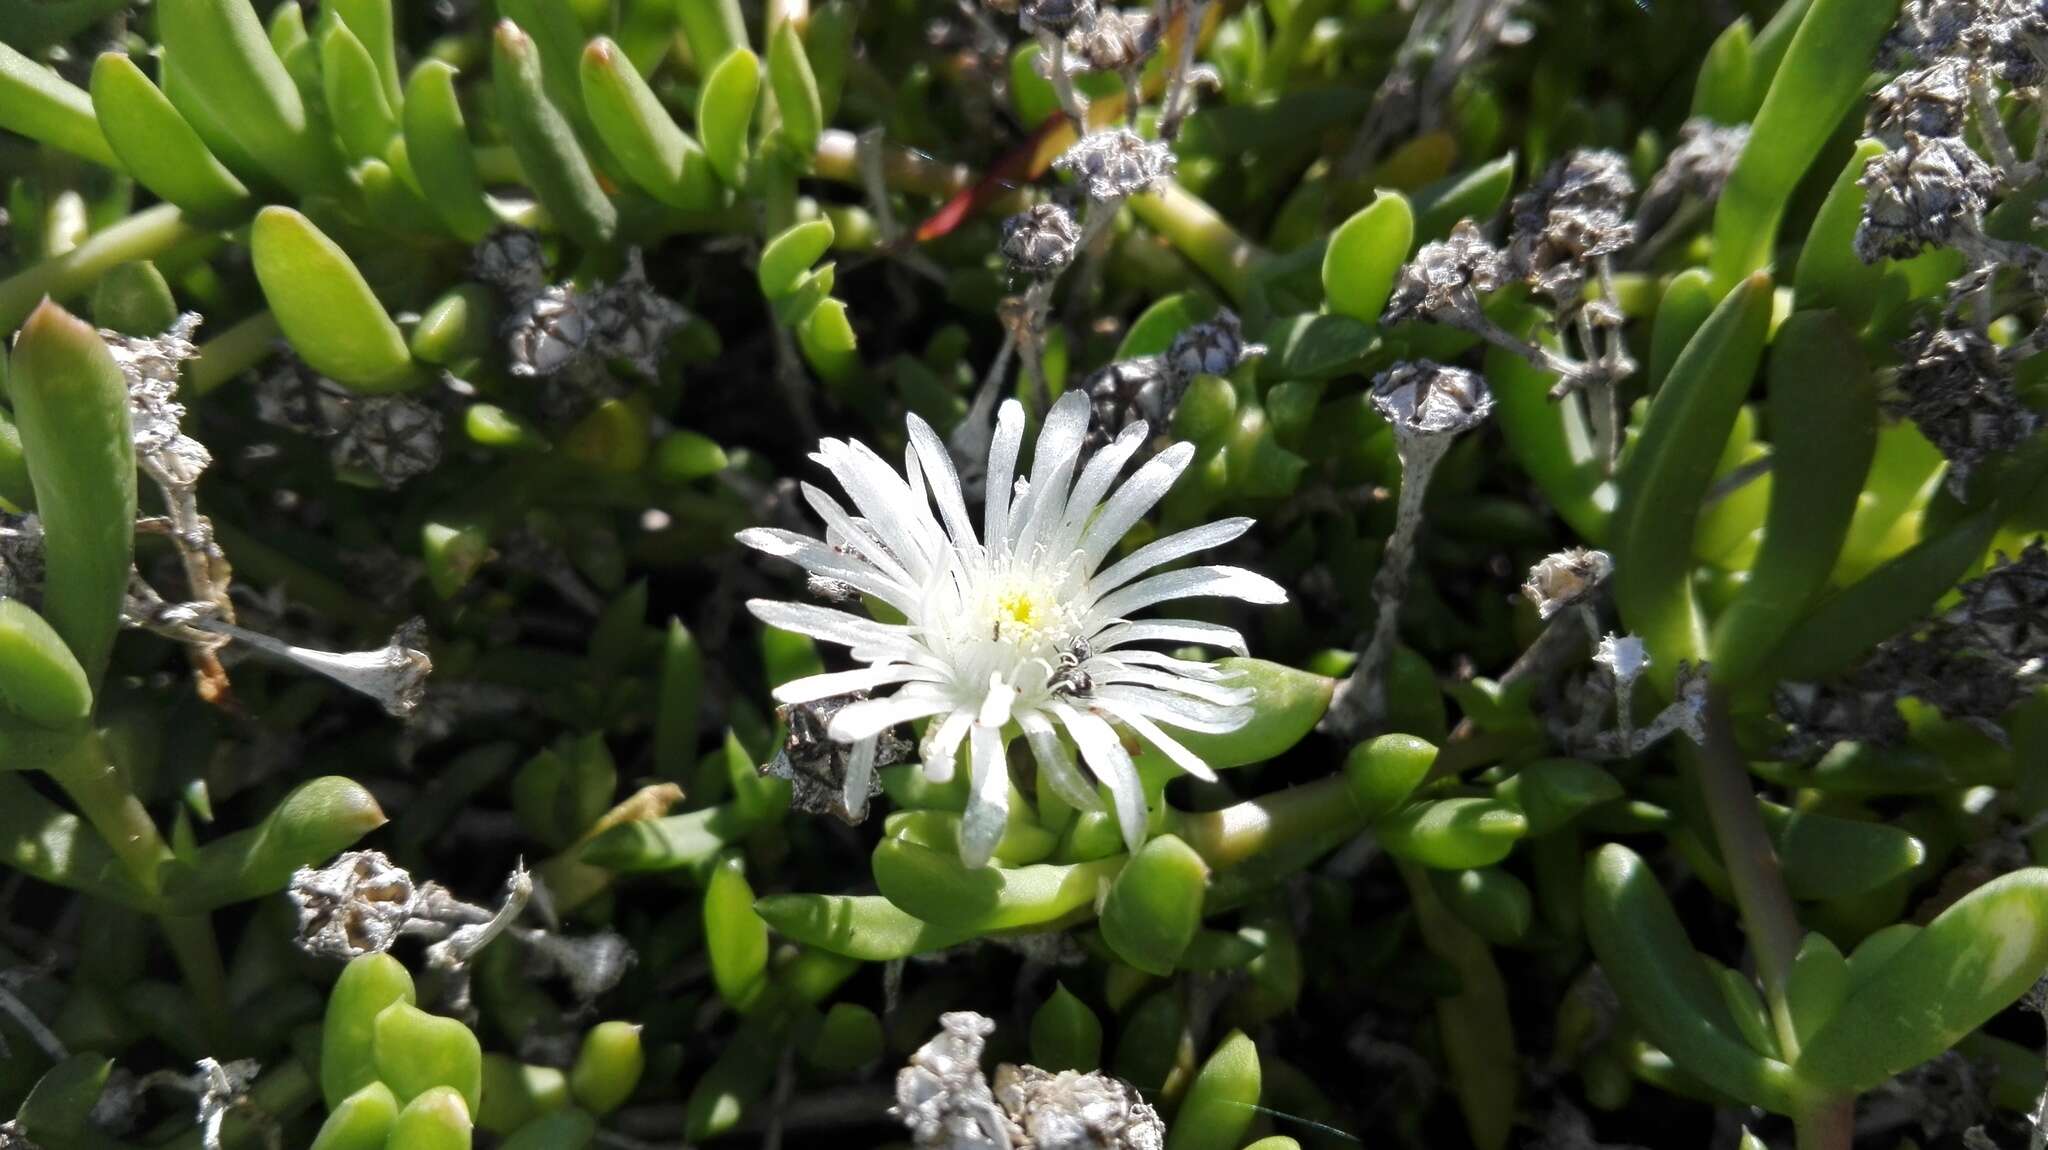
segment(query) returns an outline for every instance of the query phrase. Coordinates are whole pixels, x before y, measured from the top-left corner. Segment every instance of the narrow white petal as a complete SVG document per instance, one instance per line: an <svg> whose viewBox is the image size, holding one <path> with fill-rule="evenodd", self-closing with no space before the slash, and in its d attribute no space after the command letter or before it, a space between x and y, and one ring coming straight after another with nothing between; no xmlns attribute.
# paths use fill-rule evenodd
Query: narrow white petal
<svg viewBox="0 0 2048 1150"><path fill-rule="evenodd" d="M827 525L829 531L844 540L879 570L913 587L929 567L921 551L911 551L907 562L900 559L901 553L892 554L893 548L884 544L870 523L858 520L826 492L809 483L802 483L799 488L808 505Z"/></svg>
<svg viewBox="0 0 2048 1150"><path fill-rule="evenodd" d="M1235 598L1258 604L1278 604L1286 602L1286 591L1272 580L1242 568L1206 565L1163 572L1147 577L1103 597L1091 608L1094 615L1122 618L1160 602L1193 597L1216 597Z"/></svg>
<svg viewBox="0 0 2048 1150"><path fill-rule="evenodd" d="M971 790L960 828L962 862L970 868L986 866L1002 837L1008 820L1010 783L1003 743L999 730L975 723L970 732Z"/></svg>
<svg viewBox="0 0 2048 1150"><path fill-rule="evenodd" d="M1055 794L1077 809L1088 811L1102 810L1101 796L1079 773L1072 753L1060 737L1057 729L1039 710L1018 711L1016 718L1037 763L1039 771Z"/></svg>
<svg viewBox="0 0 2048 1150"><path fill-rule="evenodd" d="M1017 691L997 674L992 674L990 683L977 717L977 722L983 726L999 729L1010 720Z"/></svg>
<svg viewBox="0 0 2048 1150"><path fill-rule="evenodd" d="M833 715L828 732L835 741L849 743L874 738L898 724L935 714L948 709L950 701L941 697L922 694L912 694L906 691L883 698L860 701L843 707Z"/></svg>
<svg viewBox="0 0 2048 1150"><path fill-rule="evenodd" d="M1105 667L1100 674L1094 676L1096 682L1110 684L1126 683L1186 695L1223 706L1236 706L1250 703L1256 695L1251 687L1239 687L1183 676L1154 668L1126 664L1119 667Z"/></svg>
<svg viewBox="0 0 2048 1150"><path fill-rule="evenodd" d="M937 681L940 677L938 673L926 668L907 664L896 663L803 677L777 686L772 693L777 702L794 705L891 684L916 680Z"/></svg>
<svg viewBox="0 0 2048 1150"><path fill-rule="evenodd" d="M849 646L872 643L888 645L910 634L909 629L897 624L886 624L847 612L816 605L759 599L747 602L748 610L759 620L771 626L826 641Z"/></svg>
<svg viewBox="0 0 2048 1150"><path fill-rule="evenodd" d="M871 782L878 753L878 740L873 737L855 742L848 755L847 766L843 782L842 803L851 818L857 822L865 817L870 800Z"/></svg>
<svg viewBox="0 0 2048 1150"><path fill-rule="evenodd" d="M985 481L984 541L992 551L1008 536L1013 485L1026 422L1021 404L1014 400L1003 402L997 414Z"/></svg>
<svg viewBox="0 0 2048 1150"><path fill-rule="evenodd" d="M863 445L856 444L819 452L822 459L879 540L903 563L912 565L913 573L929 565L937 526L919 504L912 501L907 483Z"/></svg>
<svg viewBox="0 0 2048 1150"><path fill-rule="evenodd" d="M911 450L915 451L931 489L931 494L945 528L955 547L972 551L976 545L976 539L966 508L960 480L956 469L942 441L924 420L912 413L907 419Z"/></svg>
<svg viewBox="0 0 2048 1150"><path fill-rule="evenodd" d="M1098 707L1119 719L1188 774L1205 781L1216 781L1217 776L1213 769L1196 754L1167 734L1136 708L1112 698L1100 698L1095 701Z"/></svg>
<svg viewBox="0 0 2048 1150"><path fill-rule="evenodd" d="M1112 495L1098 518L1088 527L1078 547L1083 557L1082 571L1091 572L1132 527L1167 494L1192 459L1195 450L1191 444L1179 443L1162 452L1144 465Z"/></svg>
<svg viewBox="0 0 2048 1150"><path fill-rule="evenodd" d="M1057 555L1064 555L1076 546L1093 513L1129 460L1145 440L1145 423L1139 421L1120 432L1116 439L1096 452L1084 468L1069 497L1057 537L1047 540L1048 547Z"/></svg>
<svg viewBox="0 0 2048 1150"><path fill-rule="evenodd" d="M1175 674L1207 682L1224 682L1244 677L1243 670L1226 669L1212 663L1194 661L1147 649L1128 649L1109 654L1098 655L1097 659L1124 665L1150 666L1169 671Z"/></svg>
<svg viewBox="0 0 2048 1150"><path fill-rule="evenodd" d="M1086 393L1076 390L1065 392L1050 410L1035 445L1027 499L1028 512L1011 523L1011 532L1017 539L1017 554L1028 556L1039 542L1051 539L1065 511L1068 491L1090 421L1091 407Z"/></svg>
<svg viewBox="0 0 2048 1150"><path fill-rule="evenodd" d="M1052 707L1073 737L1092 773L1110 789L1120 828L1129 851L1134 854L1144 843L1147 830L1147 812L1141 782L1134 765L1116 733L1100 716L1057 702Z"/></svg>
<svg viewBox="0 0 2048 1150"><path fill-rule="evenodd" d="M920 754L925 776L929 781L942 784L950 781L954 774L958 748L972 724L973 712L956 708L947 713L944 718L929 725L920 746Z"/></svg>
<svg viewBox="0 0 2048 1150"><path fill-rule="evenodd" d="M792 532L766 528L754 528L739 533L736 537L739 542L767 554L793 562L808 572L843 582L861 592L878 598L908 615L917 611L918 597L912 587L872 566L859 554L843 554L820 541Z"/></svg>
<svg viewBox="0 0 2048 1150"><path fill-rule="evenodd" d="M1144 545L1092 578L1089 585L1098 593L1110 591L1151 569L1195 553L1225 544L1241 536L1255 524L1248 516L1226 519L1173 534Z"/></svg>
<svg viewBox="0 0 2048 1150"><path fill-rule="evenodd" d="M1201 733L1220 734L1237 730L1250 720L1254 710L1249 706L1222 706L1182 695L1131 685L1110 684L1097 687L1092 697L1126 704L1153 719L1172 727Z"/></svg>
<svg viewBox="0 0 2048 1150"><path fill-rule="evenodd" d="M1148 619L1132 621L1118 621L1103 627L1090 637L1090 646L1097 650L1111 650L1139 642L1175 642L1223 648L1241 656L1248 654L1248 646L1239 632L1227 626L1195 620Z"/></svg>

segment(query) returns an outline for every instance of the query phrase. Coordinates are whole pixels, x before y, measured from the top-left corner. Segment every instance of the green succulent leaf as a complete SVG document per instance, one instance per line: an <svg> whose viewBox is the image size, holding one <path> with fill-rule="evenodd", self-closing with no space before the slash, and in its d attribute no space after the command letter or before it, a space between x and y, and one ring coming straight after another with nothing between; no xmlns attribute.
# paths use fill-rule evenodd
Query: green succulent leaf
<svg viewBox="0 0 2048 1150"><path fill-rule="evenodd" d="M155 194L198 218L220 221L234 220L248 210L249 194L244 184L213 155L187 121L126 54L109 52L96 59L91 78L92 104L108 143L134 178Z"/></svg>
<svg viewBox="0 0 2048 1150"><path fill-rule="evenodd" d="M315 1135L310 1150L383 1150L401 1108L395 1096L383 1083L373 1081L343 1099L333 1108Z"/></svg>
<svg viewBox="0 0 2048 1150"><path fill-rule="evenodd" d="M760 61L752 52L742 47L730 52L709 73L700 92L697 114L697 128L712 169L727 186L738 187L743 183L743 169L750 155L749 135L760 87Z"/></svg>
<svg viewBox="0 0 2048 1150"><path fill-rule="evenodd" d="M1102 937L1116 954L1135 969L1162 976L1171 974L1199 928L1209 868L1200 856L1177 836L1168 834L1151 837L1111 883L1100 912Z"/></svg>
<svg viewBox="0 0 2048 1150"><path fill-rule="evenodd" d="M260 211L251 230L250 248L257 278L273 313L289 342L311 368L355 389L372 393L417 387L424 377L415 372L406 339L347 254L303 215L289 207L271 206Z"/></svg>
<svg viewBox="0 0 2048 1150"><path fill-rule="evenodd" d="M1381 190L1372 203L1349 218L1331 234L1323 257L1322 278L1327 304L1332 313L1348 316L1368 325L1377 323L1414 241L1415 217L1406 198L1397 192Z"/></svg>
<svg viewBox="0 0 2048 1150"><path fill-rule="evenodd" d="M1217 669L1235 674L1229 685L1253 690L1253 716L1244 726L1224 734L1176 731L1173 736L1215 770L1267 761L1285 752L1311 732L1326 710L1336 685L1335 679L1265 660L1233 656L1216 661Z"/></svg>
<svg viewBox="0 0 2048 1150"><path fill-rule="evenodd" d="M1858 979L1832 1017L1802 1049L1796 1066L1800 1077L1818 1086L1845 1091L1865 1091L1906 1069L1938 1056L2027 991L2048 964L2048 869L2030 868L1995 878L1958 901Z"/></svg>
<svg viewBox="0 0 2048 1150"><path fill-rule="evenodd" d="M93 687L84 670L59 635L42 616L20 599L0 599L0 704L22 719L47 728L73 728L89 716L93 705Z"/></svg>

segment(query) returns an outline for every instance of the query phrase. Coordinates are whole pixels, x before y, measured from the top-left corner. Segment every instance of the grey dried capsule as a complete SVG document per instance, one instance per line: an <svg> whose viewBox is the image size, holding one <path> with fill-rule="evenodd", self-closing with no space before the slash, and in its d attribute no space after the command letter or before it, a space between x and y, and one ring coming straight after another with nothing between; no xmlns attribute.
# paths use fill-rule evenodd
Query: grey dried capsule
<svg viewBox="0 0 2048 1150"><path fill-rule="evenodd" d="M1833 682L1783 682L1774 690L1773 701L1776 716L1787 728L1786 736L1771 750L1774 755L1795 760L1809 760L1825 754L1840 742L1852 742L1879 747L1895 746L1905 738L1906 726L1897 708L1898 692L1872 675L1860 674Z"/></svg>
<svg viewBox="0 0 2048 1150"><path fill-rule="evenodd" d="M1468 327L1485 322L1479 295L1495 291L1505 282L1507 266L1504 254L1487 240L1476 224L1468 218L1459 222L1447 239L1422 245L1413 259L1402 267L1380 321L1384 326L1417 319Z"/></svg>
<svg viewBox="0 0 2048 1150"><path fill-rule="evenodd" d="M2041 423L2038 414L2019 401L2010 372L1987 337L1971 328L1938 328L1916 332L1899 346L1902 359L1896 375L1897 396L1886 405L1894 414L1909 418L1949 461L1949 490L1961 495L1973 470L1987 458L2014 449L2032 437Z"/></svg>
<svg viewBox="0 0 2048 1150"><path fill-rule="evenodd" d="M1541 619L1548 620L1566 608L1585 601L1612 572L1612 558L1604 551L1582 548L1572 548L1547 556L1532 567L1523 588L1523 595L1536 605Z"/></svg>
<svg viewBox="0 0 2048 1150"><path fill-rule="evenodd" d="M1177 160L1170 147L1162 141L1146 141L1127 128L1119 127L1090 134L1073 145L1052 163L1056 170L1077 177L1089 198L1098 201L1118 201L1144 191L1174 171Z"/></svg>
<svg viewBox="0 0 2048 1150"><path fill-rule="evenodd" d="M907 1065L898 1073L895 1086L896 1103L891 1112L910 1130L913 1145L932 1150L1016 1150L1023 1136L998 1105L979 1065L987 1035L994 1032L994 1022L973 1012L952 1012L940 1015L941 1032L911 1055Z"/></svg>
<svg viewBox="0 0 2048 1150"><path fill-rule="evenodd" d="M262 377L255 389L256 414L259 420L269 425L302 434L324 438L336 435L346 428L352 418L350 410L354 395L337 383L314 372L295 357L286 357L274 370Z"/></svg>
<svg viewBox="0 0 2048 1150"><path fill-rule="evenodd" d="M1090 375L1083 385L1090 398L1094 414L1090 430L1090 444L1098 447L1114 438L1127 428L1141 423L1154 427L1163 427L1184 391L1184 384L1168 369L1163 356L1148 356L1112 362Z"/></svg>
<svg viewBox="0 0 2048 1150"><path fill-rule="evenodd" d="M443 418L437 410L406 396L372 396L356 399L352 408L352 421L334 442L330 454L336 467L374 475L387 488L397 488L410 479L432 470L442 458Z"/></svg>
<svg viewBox="0 0 2048 1150"><path fill-rule="evenodd" d="M2044 57L2048 57L2048 12L2038 0L1979 0L1976 16L1960 35L1960 50L1979 67L2010 86L2023 88L2039 85L2044 75Z"/></svg>
<svg viewBox="0 0 2048 1150"><path fill-rule="evenodd" d="M1958 48L1965 32L1976 21L1982 0L1905 0L1893 29L1880 49L1880 62L1889 67L1911 60L1929 62Z"/></svg>
<svg viewBox="0 0 2048 1150"><path fill-rule="evenodd" d="M620 278L597 291L587 304L588 336L592 350L601 357L629 362L645 379L658 378L661 352L671 336L688 322L689 313L681 304L660 294L647 279L639 249L629 251L627 269Z"/></svg>
<svg viewBox="0 0 2048 1150"><path fill-rule="evenodd" d="M1960 60L1940 60L1924 68L1901 73L1874 94L1867 122L1869 134L1895 147L1904 145L1909 134L1925 137L1952 137L1961 135L1965 129L1969 105L1968 67Z"/></svg>
<svg viewBox="0 0 2048 1150"><path fill-rule="evenodd" d="M1017 10L1020 26L1027 32L1045 31L1058 36L1065 36L1076 30L1085 30L1094 24L1097 10L1095 0L1018 0Z"/></svg>
<svg viewBox="0 0 2048 1150"><path fill-rule="evenodd" d="M872 763L867 765L867 779L854 796L846 793L855 747L832 739L826 733L833 715L849 704L868 698L867 692L854 692L812 702L778 707L788 734L773 760L759 768L761 774L792 782L792 807L806 813L829 814L853 826L865 820L869 800L882 792L876 769L905 760L912 745L892 730L879 735Z"/></svg>
<svg viewBox="0 0 2048 1150"><path fill-rule="evenodd" d="M1392 425L1397 438L1433 438L1454 436L1481 424L1491 411L1493 401L1483 378L1468 370L1440 365L1427 359L1401 362L1375 377L1370 399L1376 411Z"/></svg>
<svg viewBox="0 0 2048 1150"><path fill-rule="evenodd" d="M1637 234L1649 234L1663 225L1688 196L1707 204L1717 200L1748 139L1749 125L1720 125L1703 117L1693 117L1682 124L1677 142L1645 190L1636 218Z"/></svg>
<svg viewBox="0 0 2048 1150"><path fill-rule="evenodd" d="M1999 553L1996 563L1984 574L1957 587L1962 602L1948 613L1945 620L1975 647L2018 666L2048 657L2048 544L2038 535L2014 559Z"/></svg>
<svg viewBox="0 0 2048 1150"><path fill-rule="evenodd" d="M1154 1108L1140 1099L1137 1091L1123 1081L1098 1073L1082 1073L1070 1070L1053 1073L1031 1066L1002 1065L997 1068L993 1089L997 1100L1022 1132L1031 1150L1159 1150L1164 1144L1165 1124Z"/></svg>
<svg viewBox="0 0 2048 1150"><path fill-rule="evenodd" d="M1070 212L1063 206L1050 202L1036 204L1022 212L1007 217L1003 223L1000 249L1013 275L1035 279L1050 279L1069 266L1075 254L1080 232Z"/></svg>
<svg viewBox="0 0 2048 1150"><path fill-rule="evenodd" d="M585 362L595 327L590 311L591 299L567 285L550 285L540 288L509 317L506 324L510 373L524 377L550 377Z"/></svg>
<svg viewBox="0 0 2048 1150"><path fill-rule="evenodd" d="M286 892L298 911L298 946L321 957L348 959L389 950L414 912L416 893L410 874L377 851L353 851L342 854L322 868L300 867L293 875Z"/></svg>
<svg viewBox="0 0 2048 1150"><path fill-rule="evenodd" d="M1911 258L1928 246L1947 246L1959 233L1979 231L1988 198L1998 181L1991 167L1958 137L1925 137L1907 132L1905 145L1874 156L1858 181L1865 191L1864 211L1855 239L1856 252L1865 263Z"/></svg>
<svg viewBox="0 0 2048 1150"><path fill-rule="evenodd" d="M1240 319L1229 308L1222 308L1212 320L1194 324L1176 334L1166 354L1166 367L1180 382L1181 391L1197 375L1227 375L1248 358L1263 354L1264 346L1245 343Z"/></svg>
<svg viewBox="0 0 2048 1150"><path fill-rule="evenodd" d="M0 598L22 598L35 604L45 577L44 545L43 532L38 517L32 513L16 514L0 511Z"/></svg>
<svg viewBox="0 0 2048 1150"><path fill-rule="evenodd" d="M1513 275L1551 296L1562 308L1575 305L1594 261L1626 249L1635 239L1629 206L1637 191L1625 158L1612 150L1578 150L1552 166L1536 184L1513 200L1510 211L1509 268Z"/></svg>
<svg viewBox="0 0 2048 1150"><path fill-rule="evenodd" d="M478 279L497 288L514 300L524 300L541 291L547 281L544 254L538 237L531 231L507 228L494 232L479 243L473 252L471 268Z"/></svg>
<svg viewBox="0 0 2048 1150"><path fill-rule="evenodd" d="M1138 68L1157 46L1159 39L1158 23L1151 11L1111 9L1101 10L1091 26L1084 30L1076 29L1067 35L1067 50L1095 71L1112 71Z"/></svg>

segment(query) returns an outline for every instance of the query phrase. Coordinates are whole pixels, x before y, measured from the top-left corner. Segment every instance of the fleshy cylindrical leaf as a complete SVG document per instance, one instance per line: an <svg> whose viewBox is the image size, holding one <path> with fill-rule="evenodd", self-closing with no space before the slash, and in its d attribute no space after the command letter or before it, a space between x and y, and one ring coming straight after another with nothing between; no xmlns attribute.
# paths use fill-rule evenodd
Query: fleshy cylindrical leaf
<svg viewBox="0 0 2048 1150"><path fill-rule="evenodd" d="M350 1095L379 1079L373 1048L377 1017L394 1003L413 1003L416 995L412 979L402 964L387 954L376 953L353 959L345 968L330 993L321 1035L320 1075L322 1095L331 1111Z"/></svg>
<svg viewBox="0 0 2048 1150"><path fill-rule="evenodd" d="M259 212L251 230L250 251L257 278L285 337L309 367L355 389L370 392L403 390L419 384L404 336L346 253L302 214L285 206L270 206Z"/></svg>
<svg viewBox="0 0 2048 1150"><path fill-rule="evenodd" d="M526 178L556 226L587 252L604 251L618 228L618 215L566 117L550 100L543 86L541 54L533 40L512 21L499 21L494 36L492 78L501 125L513 147Z"/></svg>
<svg viewBox="0 0 2048 1150"><path fill-rule="evenodd" d="M376 1018L373 1029L373 1051L378 1079L389 1085L397 1097L409 1103L438 1088L451 1089L465 1104L465 1124L480 1104L482 1085L481 1049L476 1035L459 1020L430 1014L400 1000L385 1008Z"/></svg>
<svg viewBox="0 0 2048 1150"><path fill-rule="evenodd" d="M0 703L16 715L42 727L73 728L87 718L93 706L93 688L85 672L57 632L35 610L19 599L0 599Z"/></svg>

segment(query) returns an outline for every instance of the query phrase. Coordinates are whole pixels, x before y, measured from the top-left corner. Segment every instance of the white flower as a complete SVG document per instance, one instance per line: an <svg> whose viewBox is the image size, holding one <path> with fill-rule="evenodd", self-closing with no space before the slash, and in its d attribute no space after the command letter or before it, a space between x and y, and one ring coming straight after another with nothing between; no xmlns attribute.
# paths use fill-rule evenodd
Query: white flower
<svg viewBox="0 0 2048 1150"><path fill-rule="evenodd" d="M1193 446L1178 443L1145 463L1112 494L1111 488L1148 433L1140 422L1080 464L1091 411L1085 394L1069 391L1049 411L1025 482L1017 474L1025 415L1014 400L1000 410L989 454L986 507L978 536L953 463L934 430L913 414L902 475L862 443L825 439L815 456L852 498L854 512L809 483L802 493L828 526L824 540L766 527L740 532L740 542L856 589L903 615L904 622L885 622L822 606L755 599L748 607L767 624L848 647L861 668L794 680L774 692L780 703L799 704L858 690L897 689L838 709L829 723L829 737L852 746L845 783L849 796L865 796L879 738L899 723L930 718L920 749L924 773L935 782L951 779L962 742L970 749L972 787L962 831L962 855L969 865L984 865L1003 832L1011 796L1005 746L1021 732L1046 779L1064 799L1088 810L1101 806L1060 735L1062 728L1093 775L1108 787L1127 843L1135 850L1144 839L1145 803L1137 771L1113 722L1122 725L1188 773L1213 779L1210 768L1162 727L1213 733L1237 729L1251 717L1251 689L1229 685L1226 671L1133 646L1149 642L1198 643L1246 651L1241 635L1226 626L1189 620L1131 620L1128 616L1160 602L1199 596L1233 597L1264 605L1285 602L1285 591L1265 577L1230 566L1195 566L1143 576L1146 571L1238 538L1253 521L1233 518L1165 536L1104 567L1115 544L1165 495L1193 457Z"/></svg>

